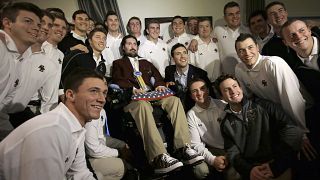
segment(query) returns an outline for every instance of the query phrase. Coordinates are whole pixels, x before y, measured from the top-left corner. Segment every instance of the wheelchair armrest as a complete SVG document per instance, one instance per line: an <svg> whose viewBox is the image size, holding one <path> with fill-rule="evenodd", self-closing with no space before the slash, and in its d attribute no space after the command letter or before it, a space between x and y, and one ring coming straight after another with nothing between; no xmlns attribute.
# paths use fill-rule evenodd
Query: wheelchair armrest
<svg viewBox="0 0 320 180"><path fill-rule="evenodd" d="M131 101L132 91L132 89L122 89L116 84L110 84L108 88L108 102L110 103L110 107L113 109L123 108L126 105Z"/></svg>

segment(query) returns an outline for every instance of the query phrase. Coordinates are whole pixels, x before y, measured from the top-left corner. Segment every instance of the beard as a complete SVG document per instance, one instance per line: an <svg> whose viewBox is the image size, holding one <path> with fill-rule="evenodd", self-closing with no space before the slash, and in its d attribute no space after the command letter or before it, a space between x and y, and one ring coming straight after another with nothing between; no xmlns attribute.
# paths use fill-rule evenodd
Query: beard
<svg viewBox="0 0 320 180"><path fill-rule="evenodd" d="M129 51L124 53L125 55L129 57L133 57L133 58L138 56L137 51L132 49Z"/></svg>

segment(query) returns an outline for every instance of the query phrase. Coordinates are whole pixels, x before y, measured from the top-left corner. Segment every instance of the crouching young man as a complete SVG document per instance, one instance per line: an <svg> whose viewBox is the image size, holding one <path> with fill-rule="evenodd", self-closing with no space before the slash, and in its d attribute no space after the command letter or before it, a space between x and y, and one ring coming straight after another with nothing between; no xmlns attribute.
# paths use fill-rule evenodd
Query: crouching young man
<svg viewBox="0 0 320 180"><path fill-rule="evenodd" d="M249 179L253 180L278 178L285 179L291 179L289 169L293 163L301 146L302 138L302 132L297 126L294 120L287 115L280 106L269 101L257 98L251 101L245 97L237 79L233 76L229 75L222 75L217 80L217 88L223 98L228 104L225 109L226 115L221 124L221 131L224 138L224 145L227 152L227 158L244 179Z"/></svg>

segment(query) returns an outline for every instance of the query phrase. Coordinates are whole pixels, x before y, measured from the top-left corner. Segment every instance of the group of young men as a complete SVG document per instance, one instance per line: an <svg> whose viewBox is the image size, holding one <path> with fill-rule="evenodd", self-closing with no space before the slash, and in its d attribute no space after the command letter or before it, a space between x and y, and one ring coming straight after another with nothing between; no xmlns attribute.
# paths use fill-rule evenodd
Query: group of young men
<svg viewBox="0 0 320 180"><path fill-rule="evenodd" d="M318 93L320 77L319 66L319 39L302 20L288 20L288 14L283 3L275 1L266 6L266 11L258 11L251 14L248 20L249 29L241 25L239 4L233 1L226 4L223 11L226 25L213 28L211 20L191 18L189 31L193 35L186 33L184 19L180 16L173 17L172 22L173 37L166 42L160 38L160 23L156 20L150 20L146 25L144 36L141 32L141 20L135 16L129 19L127 27L130 35L123 36L119 30L119 19L115 12L109 11L105 19L106 30L102 28L94 28L89 32L89 15L81 9L72 14L74 29L67 33L67 22L62 12L50 10L45 11L30 3L14 3L4 8L1 13L0 49L1 53L0 90L0 131L0 179L95 179L87 166L86 155L98 179L122 179L132 168L130 164L132 154L128 145L122 140L112 138L108 132L107 117L104 107L108 91L107 80L136 95L151 91L166 92L170 87L179 86L182 92L174 96L166 96L155 102L166 112L173 127L173 155L167 152L154 120L152 103L145 100L133 100L126 104L122 111L130 113L142 138L144 150L148 161L156 173L168 173L186 165L191 166L195 178L204 179L222 172L224 179L250 179L255 180L266 179L319 178L319 125L316 114L320 110Z"/></svg>

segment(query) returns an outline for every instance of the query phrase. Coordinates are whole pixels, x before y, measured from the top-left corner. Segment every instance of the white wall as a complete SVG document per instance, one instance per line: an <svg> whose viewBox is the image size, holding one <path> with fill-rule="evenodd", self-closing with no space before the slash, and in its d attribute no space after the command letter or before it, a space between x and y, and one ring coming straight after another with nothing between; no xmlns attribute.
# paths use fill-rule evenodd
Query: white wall
<svg viewBox="0 0 320 180"><path fill-rule="evenodd" d="M222 17L223 15L223 8L226 2L229 2L225 0L130 0L132 1L126 0L118 0L118 4L124 24L126 24L129 18L133 16L139 17L143 22L143 28L144 26L144 18L157 17L172 17L176 15L187 16L212 16L214 21ZM240 2L240 0L236 0L236 2Z"/></svg>
<svg viewBox="0 0 320 180"><path fill-rule="evenodd" d="M291 17L312 16L320 16L319 5L319 0L280 0L276 0L285 4L286 7L289 15ZM275 1L273 0L265 0L265 4L267 5L269 3Z"/></svg>
<svg viewBox="0 0 320 180"><path fill-rule="evenodd" d="M144 18L149 17L168 17L177 15L186 16L213 16L213 20L220 19L223 15L223 5L230 0L118 0L118 4L122 15L123 21L126 24L128 20L131 16L139 16L144 22ZM285 4L291 17L304 16L320 16L320 12L318 6L320 0L303 0L303 4L300 0L278 0ZM33 3L37 5L42 8L55 7L61 8L65 13L68 21L71 21L71 17L73 12L78 9L78 5L77 0L12 0L15 1L24 1ZM244 11L244 4L245 0L234 0L241 5L242 11ZM267 4L275 0L265 0L265 3Z"/></svg>
<svg viewBox="0 0 320 180"><path fill-rule="evenodd" d="M224 4L229 1L223 0L118 0L118 4L123 20L124 24L126 24L129 18L133 16L139 17L143 22L143 28L144 26L144 18L151 17L172 17L176 15L187 16L212 16L214 20L221 18L223 15L223 10ZM61 8L65 13L67 20L71 21L71 17L73 12L78 9L78 5L77 0L16 0L12 1L24 1L33 3L37 5L41 8L56 7ZM241 0L234 0L240 3Z"/></svg>

